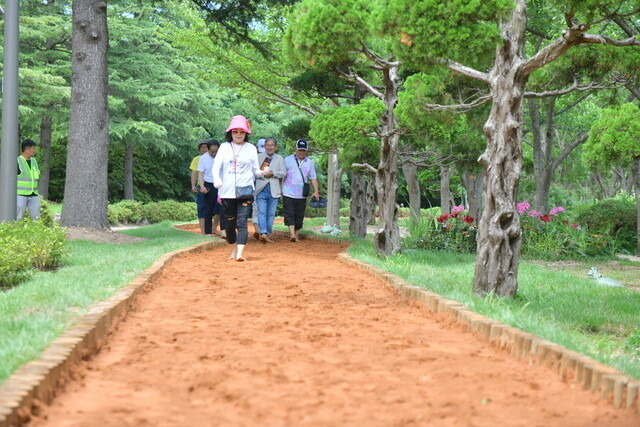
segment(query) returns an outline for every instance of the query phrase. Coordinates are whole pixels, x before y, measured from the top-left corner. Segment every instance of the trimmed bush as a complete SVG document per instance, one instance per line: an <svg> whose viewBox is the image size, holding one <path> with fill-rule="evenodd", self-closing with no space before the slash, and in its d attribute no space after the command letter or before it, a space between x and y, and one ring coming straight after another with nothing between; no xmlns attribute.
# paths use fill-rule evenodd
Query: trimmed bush
<svg viewBox="0 0 640 427"><path fill-rule="evenodd" d="M635 252L637 243L636 226L636 205L634 201L628 198L618 197L619 198L606 199L587 207L582 207L577 217L577 222L588 229L590 233L597 235L601 235L615 240L619 249L631 253Z"/></svg>
<svg viewBox="0 0 640 427"><path fill-rule="evenodd" d="M32 275L33 268L42 269L50 269L58 266L65 253L65 246L66 238L64 229L57 225L49 227L42 221L32 221L26 218L25 220L0 224L0 287L7 287L14 286Z"/></svg>
<svg viewBox="0 0 640 427"><path fill-rule="evenodd" d="M194 202L179 202L172 200L168 200L144 204L140 202L126 200L108 206L108 219L111 224L136 224L141 222L156 223L164 221L191 221L197 219L196 206Z"/></svg>

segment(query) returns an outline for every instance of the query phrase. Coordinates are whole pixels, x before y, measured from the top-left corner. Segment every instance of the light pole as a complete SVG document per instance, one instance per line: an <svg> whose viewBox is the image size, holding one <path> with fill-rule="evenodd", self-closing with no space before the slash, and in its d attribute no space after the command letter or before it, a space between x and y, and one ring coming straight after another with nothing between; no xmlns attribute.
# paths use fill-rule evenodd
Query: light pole
<svg viewBox="0 0 640 427"><path fill-rule="evenodd" d="M19 0L6 0L4 12L4 51L2 93L2 145L0 155L0 222L16 220L17 186L18 127L18 67L19 45Z"/></svg>

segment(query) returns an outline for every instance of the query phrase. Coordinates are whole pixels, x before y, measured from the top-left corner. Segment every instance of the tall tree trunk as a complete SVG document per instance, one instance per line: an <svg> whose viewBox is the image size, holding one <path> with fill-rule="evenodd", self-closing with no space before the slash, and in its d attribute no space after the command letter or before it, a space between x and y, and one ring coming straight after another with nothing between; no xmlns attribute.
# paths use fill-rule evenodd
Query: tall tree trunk
<svg viewBox="0 0 640 427"><path fill-rule="evenodd" d="M49 186L50 180L51 156L52 130L52 116L48 114L44 114L41 119L40 134L40 140L42 159L40 166L41 171L38 188L38 192L44 199L48 199Z"/></svg>
<svg viewBox="0 0 640 427"><path fill-rule="evenodd" d="M420 220L420 188L418 178L418 167L414 164L406 160L402 162L402 167L403 173L407 182L407 186L409 197L409 203L411 218L414 220Z"/></svg>
<svg viewBox="0 0 640 427"><path fill-rule="evenodd" d="M377 208L376 199L375 177L368 173L365 175L366 187L366 194L367 216L367 224L371 225L375 225L376 221L376 212Z"/></svg>
<svg viewBox="0 0 640 427"><path fill-rule="evenodd" d="M66 226L76 226L97 229L108 228L107 210L108 202L108 160L109 138L108 89L108 71L107 67L108 51L107 0L74 0L72 7L72 80L71 107L64 205L61 217L61 223Z"/></svg>
<svg viewBox="0 0 640 427"><path fill-rule="evenodd" d="M133 173L134 149L133 145L129 142L125 142L125 147L124 170L124 200L134 200Z"/></svg>
<svg viewBox="0 0 640 427"><path fill-rule="evenodd" d="M636 235L637 241L637 245L636 254L640 257L640 157L633 159L632 169L632 173L635 192L636 207L637 209L636 214L637 226Z"/></svg>
<svg viewBox="0 0 640 427"><path fill-rule="evenodd" d="M339 163L337 150L331 150L328 157L327 196L328 197L326 223L328 225L340 228L340 201L342 169Z"/></svg>
<svg viewBox="0 0 640 427"><path fill-rule="evenodd" d="M478 220L480 219L483 205L483 174L474 172L465 169L462 174L462 182L466 190L469 210L469 215Z"/></svg>
<svg viewBox="0 0 640 427"><path fill-rule="evenodd" d="M454 201L450 189L450 167L442 165L440 168L440 188L441 210L441 214L450 214L451 210L454 205Z"/></svg>
<svg viewBox="0 0 640 427"><path fill-rule="evenodd" d="M500 296L514 296L518 288L517 277L522 238L519 217L515 209L518 186L523 161L521 144L523 119L522 104L527 75L522 71L524 38L526 23L526 4L524 0L517 0L511 19L502 23L501 28L503 44L496 49L496 57L494 65L489 74L489 81L493 98L492 108L484 129L488 142L487 147L479 160L485 169L484 185L485 189L485 208L479 224L477 251L473 288L476 293L482 295L494 293Z"/></svg>
<svg viewBox="0 0 640 427"><path fill-rule="evenodd" d="M351 176L351 189L350 216L349 229L351 236L363 238L366 237L367 231L368 213L369 215L366 193L366 187L365 172L361 171L354 171Z"/></svg>
<svg viewBox="0 0 640 427"><path fill-rule="evenodd" d="M400 236L397 218L397 206L396 202L397 186L397 147L400 136L397 130L397 121L394 112L398 97L399 80L397 74L398 65L390 65L383 70L383 83L385 88L383 101L386 107L383 119L380 160L376 173L376 188L378 195L378 204L380 212L380 221L374 237L374 244L376 251L379 255L388 256L397 253L400 249Z"/></svg>

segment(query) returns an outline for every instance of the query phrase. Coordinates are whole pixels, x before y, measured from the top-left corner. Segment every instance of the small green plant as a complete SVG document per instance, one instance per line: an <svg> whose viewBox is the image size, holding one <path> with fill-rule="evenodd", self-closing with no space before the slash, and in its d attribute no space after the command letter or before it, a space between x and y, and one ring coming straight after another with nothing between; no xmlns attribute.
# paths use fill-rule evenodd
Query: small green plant
<svg viewBox="0 0 640 427"><path fill-rule="evenodd" d="M405 245L410 248L436 250L463 253L473 253L476 249L476 240L477 228L475 222L475 218L465 214L465 210L464 206L455 206L452 210L452 214L443 214L436 217L432 216L428 213L417 221L410 221L408 226L409 236L405 241ZM433 211L438 213L441 211Z"/></svg>
<svg viewBox="0 0 640 427"><path fill-rule="evenodd" d="M6 288L13 286L30 277L34 268L43 270L53 268L59 265L65 253L65 246L66 238L64 229L57 225L47 226L44 221L33 221L29 219L19 221L0 224L0 287Z"/></svg>

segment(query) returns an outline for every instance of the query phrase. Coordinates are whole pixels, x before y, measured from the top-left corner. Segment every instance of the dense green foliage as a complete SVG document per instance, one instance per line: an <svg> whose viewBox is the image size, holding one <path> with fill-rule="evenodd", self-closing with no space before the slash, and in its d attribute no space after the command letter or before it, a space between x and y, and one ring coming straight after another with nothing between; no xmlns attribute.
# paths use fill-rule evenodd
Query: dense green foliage
<svg viewBox="0 0 640 427"><path fill-rule="evenodd" d="M42 221L25 220L0 224L0 288L12 287L30 277L35 269L45 270L57 267L65 253L65 245L66 239L64 229L55 224L47 225Z"/></svg>
<svg viewBox="0 0 640 427"><path fill-rule="evenodd" d="M585 226L591 234L600 235L614 241L620 250L630 253L634 252L637 244L636 225L636 213L637 207L634 200L624 197L606 199L598 202L592 205L581 207L577 219L578 223Z"/></svg>

